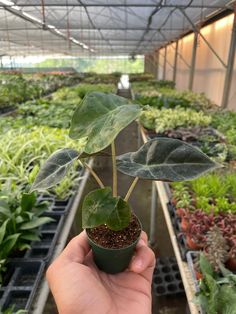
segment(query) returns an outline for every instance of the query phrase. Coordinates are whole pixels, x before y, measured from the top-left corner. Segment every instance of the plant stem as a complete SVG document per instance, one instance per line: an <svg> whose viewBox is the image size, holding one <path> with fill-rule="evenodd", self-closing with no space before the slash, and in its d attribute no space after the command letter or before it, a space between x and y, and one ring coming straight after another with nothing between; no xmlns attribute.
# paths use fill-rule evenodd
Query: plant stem
<svg viewBox="0 0 236 314"><path fill-rule="evenodd" d="M94 178L100 187L102 188L106 187L104 185L98 176L95 172L87 163L83 162L83 165L87 168Z"/></svg>
<svg viewBox="0 0 236 314"><path fill-rule="evenodd" d="M117 197L117 175L116 158L115 144L114 140L111 144L112 156L112 160L113 176L113 197Z"/></svg>
<svg viewBox="0 0 236 314"><path fill-rule="evenodd" d="M136 176L130 187L124 199L126 202L127 202L136 185L138 181L139 178L137 177Z"/></svg>

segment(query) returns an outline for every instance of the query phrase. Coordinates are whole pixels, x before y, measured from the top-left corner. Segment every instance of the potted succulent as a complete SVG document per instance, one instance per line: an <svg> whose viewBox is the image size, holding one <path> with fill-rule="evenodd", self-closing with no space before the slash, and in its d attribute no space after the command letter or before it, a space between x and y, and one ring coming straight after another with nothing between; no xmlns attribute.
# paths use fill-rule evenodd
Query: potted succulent
<svg viewBox="0 0 236 314"><path fill-rule="evenodd" d="M76 140L84 139L85 145L81 152L68 148L64 148L55 152L42 167L37 176L31 190L44 190L58 183L66 174L71 165L78 159L88 168L87 164L83 161L85 157L91 156L99 153L111 145L111 154L113 169L113 187L105 187L93 169L89 169L101 188L91 192L85 197L82 207L82 227L87 230L88 239L92 247L95 261L99 268L110 273L116 273L124 270L128 266L141 232L141 225L138 219L132 212L128 200L139 178L152 180L179 181L192 179L219 166L199 150L181 141L167 138L156 138L146 143L137 152L129 152L117 157L115 151L115 139L121 130L139 117L141 110L138 105L131 104L124 98L111 94L92 92L86 96L75 111L71 122L70 137ZM135 178L124 198L117 195L117 170Z"/></svg>

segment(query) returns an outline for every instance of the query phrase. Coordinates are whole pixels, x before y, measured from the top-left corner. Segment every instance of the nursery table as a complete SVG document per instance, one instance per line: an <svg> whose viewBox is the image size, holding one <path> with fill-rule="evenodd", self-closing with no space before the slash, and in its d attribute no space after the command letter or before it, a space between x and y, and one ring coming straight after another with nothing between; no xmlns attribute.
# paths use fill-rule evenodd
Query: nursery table
<svg viewBox="0 0 236 314"><path fill-rule="evenodd" d="M167 203L169 202L169 194L166 188L166 184L160 181L153 181L152 197L152 201L150 223L150 237L152 243L152 238L156 232L155 228L155 224L154 217L156 217L157 204L156 193L157 192L161 205L162 210L164 215L170 238L179 268L187 299L190 311L191 314L199 314L200 310L198 306L193 301L195 294L195 288L193 279L190 271L186 262L182 261L180 252L177 240L171 220L171 218L167 207ZM143 130L142 126L139 125L140 130L142 139L145 144L148 140L147 137Z"/></svg>
<svg viewBox="0 0 236 314"><path fill-rule="evenodd" d="M76 195L73 202L71 209L69 213L66 217L63 228L59 237L57 241L57 243L55 247L52 259L53 260L61 253L65 246L67 242L68 237L74 221L74 219L78 209L78 206L81 200L85 186L89 176L89 171L86 169L82 178ZM50 290L47 283L45 278L44 277L40 285L31 312L33 314L43 314L44 312L44 308L48 298ZM92 167L93 163L93 159L91 158L89 162L89 166Z"/></svg>

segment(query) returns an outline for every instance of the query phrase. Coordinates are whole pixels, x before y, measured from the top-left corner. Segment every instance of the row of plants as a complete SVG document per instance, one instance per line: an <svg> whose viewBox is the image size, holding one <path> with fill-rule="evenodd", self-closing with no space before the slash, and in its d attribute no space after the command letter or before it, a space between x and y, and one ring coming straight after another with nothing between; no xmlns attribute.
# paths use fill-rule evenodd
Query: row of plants
<svg viewBox="0 0 236 314"><path fill-rule="evenodd" d="M236 293L235 276L231 271L236 271L236 239L235 235L236 217L236 174L235 170L236 150L236 113L215 107L204 95L186 91L182 92L174 89L154 89L147 87L146 91L138 94L137 99L144 108L139 121L146 130L149 137L164 137L178 139L198 147L213 160L223 163L225 167L213 173L191 181L170 183L172 197L168 206L171 218L177 237L182 258L186 260L186 252L194 262L194 268L193 275L196 279L198 292L195 300L207 314L234 313L236 308L235 299Z"/></svg>
<svg viewBox="0 0 236 314"><path fill-rule="evenodd" d="M186 245L189 250L202 250L208 253L208 246L207 244L208 234L216 225L225 241L224 260L230 269L235 270L236 268L236 240L235 236L236 214L236 173L222 173L222 171L205 176L192 181L181 183L172 183L172 198L171 202L175 205L176 210L176 214L179 218L180 222L180 233L186 237Z"/></svg>
<svg viewBox="0 0 236 314"><path fill-rule="evenodd" d="M12 107L19 103L22 103L30 99L37 99L43 96L51 93L64 86L71 86L80 83L87 84L87 88L91 88L91 84L113 84L113 88L118 83L121 73L104 74L88 73L81 74L77 73L70 73L65 74L61 72L54 72L46 74L45 73L31 74L23 74L17 71L7 72L8 71L0 73L0 110L4 111L5 108ZM150 81L154 78L148 74L130 74L130 81ZM81 96L83 93L83 98L86 91L86 85L85 86L84 93L81 88Z"/></svg>
<svg viewBox="0 0 236 314"><path fill-rule="evenodd" d="M182 91L175 89L175 85L173 81L163 80L155 81L151 81L133 83L132 87L134 91L136 100L139 103L144 106L147 105L157 108L174 108L178 106L185 108L191 108L197 111L209 109L213 110L218 107L207 98L204 93L197 93L190 91L186 90Z"/></svg>
<svg viewBox="0 0 236 314"><path fill-rule="evenodd" d="M49 97L43 98L38 99L21 104L18 108L17 112L11 116L2 118L0 121L0 129L4 131L10 129L22 127L30 129L36 125L42 126L42 125L50 127L59 128L69 128L70 122L73 112L78 104L84 97L87 91L90 92L97 90L108 93L109 92L115 92L115 86L111 84L100 84L96 85L92 84L81 84L71 87L64 87L60 89Z"/></svg>
<svg viewBox="0 0 236 314"><path fill-rule="evenodd" d="M24 102L30 99L36 99L48 94L63 86L68 86L76 84L80 81L79 77L75 75L69 75L71 76L60 74L49 75L41 74L42 75L37 74L33 75L12 74L0 73L0 109L8 107L13 107L20 103Z"/></svg>
<svg viewBox="0 0 236 314"><path fill-rule="evenodd" d="M186 91L181 92L174 89L155 89L159 96L152 97L146 96L143 93L136 99L144 105L144 109L140 118L140 122L151 136L165 136L186 141L192 144L196 145L211 157L215 158L219 161L225 161L234 166L236 157L236 138L235 133L236 117L236 113L226 110L222 110L218 107L213 105L204 95Z"/></svg>

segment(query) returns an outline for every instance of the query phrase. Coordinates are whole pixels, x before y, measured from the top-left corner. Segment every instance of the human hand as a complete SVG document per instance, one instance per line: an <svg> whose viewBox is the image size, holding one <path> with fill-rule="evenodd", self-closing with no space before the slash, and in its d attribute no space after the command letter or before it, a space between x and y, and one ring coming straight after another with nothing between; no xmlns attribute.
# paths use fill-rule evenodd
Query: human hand
<svg viewBox="0 0 236 314"><path fill-rule="evenodd" d="M81 234L72 239L61 254L51 265L47 271L47 279L58 308L59 314L151 314L151 288L152 276L155 264L155 256L151 249L147 247L147 237L146 233L142 232L141 237L137 245L135 254L130 264L129 269L123 272L114 275L105 273L99 270L93 261L92 252L88 243L85 230Z"/></svg>

